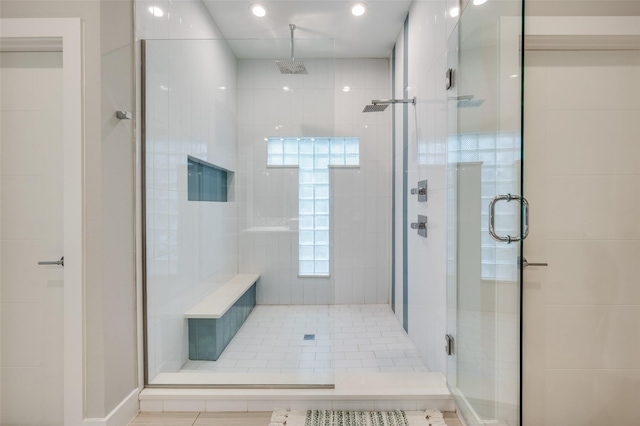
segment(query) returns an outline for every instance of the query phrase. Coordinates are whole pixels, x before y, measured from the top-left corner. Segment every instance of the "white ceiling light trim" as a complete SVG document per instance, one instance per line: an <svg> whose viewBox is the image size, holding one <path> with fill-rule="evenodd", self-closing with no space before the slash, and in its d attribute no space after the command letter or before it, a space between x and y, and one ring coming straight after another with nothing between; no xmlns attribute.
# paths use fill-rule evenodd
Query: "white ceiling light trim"
<svg viewBox="0 0 640 426"><path fill-rule="evenodd" d="M266 16L267 12L266 8L263 5L259 4L251 4L250 9L253 14L254 15L258 17L262 17Z"/></svg>
<svg viewBox="0 0 640 426"><path fill-rule="evenodd" d="M367 9L367 6L363 3L354 3L351 8L351 12L354 16L358 17L364 15Z"/></svg>

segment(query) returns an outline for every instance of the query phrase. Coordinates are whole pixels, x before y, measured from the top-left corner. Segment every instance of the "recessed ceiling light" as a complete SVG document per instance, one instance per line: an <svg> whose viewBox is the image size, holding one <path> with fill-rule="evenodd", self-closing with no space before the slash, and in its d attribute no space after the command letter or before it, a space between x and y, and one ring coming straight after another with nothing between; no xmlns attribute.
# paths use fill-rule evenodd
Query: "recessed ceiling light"
<svg viewBox="0 0 640 426"><path fill-rule="evenodd" d="M473 4L477 6L481 5L487 2L489 0L473 0Z"/></svg>
<svg viewBox="0 0 640 426"><path fill-rule="evenodd" d="M151 7L148 8L148 9L151 14L156 17L161 17L164 15L164 11L161 8L153 6Z"/></svg>
<svg viewBox="0 0 640 426"><path fill-rule="evenodd" d="M351 11L351 13L355 16L361 16L365 13L367 8L365 4L363 3L356 3L352 6Z"/></svg>
<svg viewBox="0 0 640 426"><path fill-rule="evenodd" d="M259 4L251 4L250 8L253 14L258 17L264 17L267 13L266 9L263 5Z"/></svg>
<svg viewBox="0 0 640 426"><path fill-rule="evenodd" d="M458 16L460 11L459 7L454 7L450 9L449 14L452 18L454 18Z"/></svg>

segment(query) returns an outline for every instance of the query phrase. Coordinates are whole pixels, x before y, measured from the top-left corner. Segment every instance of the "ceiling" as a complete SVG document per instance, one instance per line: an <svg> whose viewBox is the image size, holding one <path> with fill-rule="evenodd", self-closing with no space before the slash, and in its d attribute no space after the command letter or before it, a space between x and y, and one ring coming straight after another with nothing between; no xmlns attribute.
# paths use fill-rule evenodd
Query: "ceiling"
<svg viewBox="0 0 640 426"><path fill-rule="evenodd" d="M238 58L256 58L289 56L290 24L295 24L295 49L296 57L305 58L315 57L320 58L332 57L339 58L388 58L409 10L412 0L366 0L367 10L363 16L355 17L350 12L351 6L358 0L281 0L277 1L217 0L203 0L203 1L226 40L246 39L238 42L229 42ZM255 3L261 3L267 10L267 15L261 19L251 13L250 6ZM282 39L278 42L268 42L274 39ZM257 43L255 39L267 39Z"/></svg>

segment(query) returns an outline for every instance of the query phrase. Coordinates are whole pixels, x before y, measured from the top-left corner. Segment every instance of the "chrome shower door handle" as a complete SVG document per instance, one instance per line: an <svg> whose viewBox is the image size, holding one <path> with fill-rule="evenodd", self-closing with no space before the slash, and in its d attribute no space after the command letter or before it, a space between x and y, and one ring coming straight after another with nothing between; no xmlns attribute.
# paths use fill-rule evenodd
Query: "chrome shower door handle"
<svg viewBox="0 0 640 426"><path fill-rule="evenodd" d="M524 197L517 195L508 194L496 196L492 199L489 205L489 233L494 240L508 243L522 241L528 236L529 230L529 203ZM523 216L523 231L521 235L516 237L508 235L503 237L499 236L495 233L495 205L500 201L505 201L509 202L515 200L519 200L524 209Z"/></svg>

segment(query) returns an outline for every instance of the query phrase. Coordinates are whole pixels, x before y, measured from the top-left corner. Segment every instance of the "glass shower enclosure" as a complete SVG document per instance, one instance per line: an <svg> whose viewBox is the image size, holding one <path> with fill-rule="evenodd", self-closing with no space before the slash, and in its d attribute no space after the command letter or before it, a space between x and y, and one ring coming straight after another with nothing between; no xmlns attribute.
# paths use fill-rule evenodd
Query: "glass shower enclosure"
<svg viewBox="0 0 640 426"><path fill-rule="evenodd" d="M522 1L492 1L488 2L467 2L449 42L449 63L452 85L449 91L449 150L448 154L449 210L448 334L447 338L448 362L447 382L466 425L499 424L520 424L521 284L520 260L522 240L526 237L528 208L521 186L522 158L522 65L520 45L523 25Z"/></svg>
<svg viewBox="0 0 640 426"><path fill-rule="evenodd" d="M335 164L345 165L358 155L358 141L335 137L333 40L296 40L297 60L303 60L308 74L282 74L274 60L289 58L290 40L147 40L143 42L144 131L144 180L146 381L149 386L179 385L214 386L333 386L331 306L335 298L330 260L333 238L330 221L330 167ZM283 309L290 305L298 305L293 318L284 319ZM241 283L242 292L229 296L229 282ZM227 307L217 306L228 298Z"/></svg>

